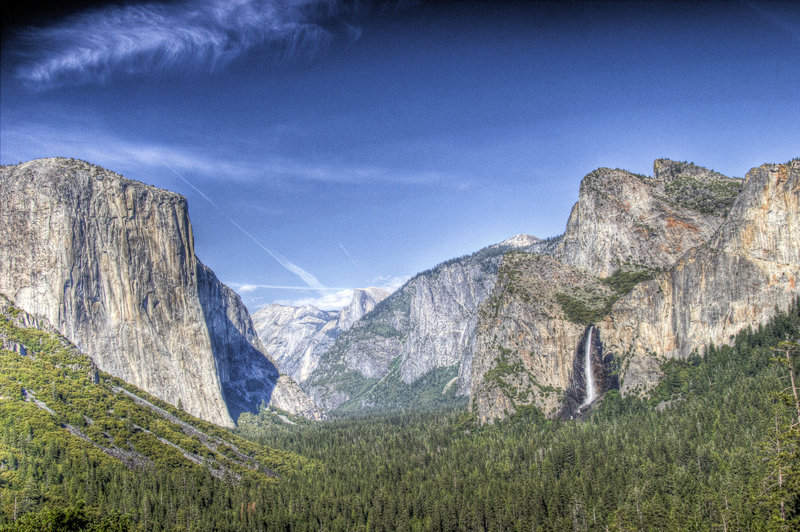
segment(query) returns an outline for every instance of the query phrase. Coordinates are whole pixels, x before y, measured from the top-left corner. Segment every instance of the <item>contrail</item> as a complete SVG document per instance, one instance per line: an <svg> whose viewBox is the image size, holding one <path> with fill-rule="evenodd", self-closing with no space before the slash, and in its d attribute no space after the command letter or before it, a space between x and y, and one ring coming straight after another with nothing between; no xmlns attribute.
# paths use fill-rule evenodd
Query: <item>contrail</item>
<svg viewBox="0 0 800 532"><path fill-rule="evenodd" d="M224 214L225 214L208 196L186 179L179 173L162 159L159 155L156 155L161 163L170 170L182 180L199 194L208 202L218 210Z"/></svg>
<svg viewBox="0 0 800 532"><path fill-rule="evenodd" d="M168 164L160 157L158 157L162 164L170 170L189 186L199 194L228 220L232 224L257 245L277 261L283 268L299 277L311 288L318 291L325 291L330 289L319 282L315 276L281 256L274 253L260 242L250 233L240 225L203 192Z"/></svg>
<svg viewBox="0 0 800 532"><path fill-rule="evenodd" d="M340 247L352 263L356 268L360 269L359 265L356 262L352 257L345 247L339 242L340 243L338 243Z"/></svg>

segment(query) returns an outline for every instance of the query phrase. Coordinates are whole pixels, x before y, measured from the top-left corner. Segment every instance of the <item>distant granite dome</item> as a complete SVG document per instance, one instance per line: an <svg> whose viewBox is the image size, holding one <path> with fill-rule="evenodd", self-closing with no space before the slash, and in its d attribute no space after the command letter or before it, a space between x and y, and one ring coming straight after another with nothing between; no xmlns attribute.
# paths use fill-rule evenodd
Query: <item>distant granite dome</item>
<svg viewBox="0 0 800 532"><path fill-rule="evenodd" d="M302 384L316 368L321 355L330 348L338 336L349 328L389 295L388 291L378 288L355 289L350 303L340 311L324 311L310 305L296 307L277 304L267 305L253 314L254 326L261 340L268 350L276 359L283 371Z"/></svg>
<svg viewBox="0 0 800 532"><path fill-rule="evenodd" d="M101 369L128 381L173 404L181 403L188 412L219 425L231 426L241 411L256 411L262 400L291 412L316 413L311 402L292 393L275 393L282 385L274 362L264 351L241 299L196 258L186 201L182 196L128 179L87 162L52 157L0 168L0 291L27 312L43 315L64 335L95 360ZM273 397L291 397L297 402L277 404Z"/></svg>

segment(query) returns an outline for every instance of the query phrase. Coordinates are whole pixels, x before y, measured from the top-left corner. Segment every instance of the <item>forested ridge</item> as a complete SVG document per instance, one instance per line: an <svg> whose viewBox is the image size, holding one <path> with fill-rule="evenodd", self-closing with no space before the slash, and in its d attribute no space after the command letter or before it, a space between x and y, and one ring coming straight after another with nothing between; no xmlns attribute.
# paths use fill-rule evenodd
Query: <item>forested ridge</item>
<svg viewBox="0 0 800 532"><path fill-rule="evenodd" d="M796 303L788 313L780 313L765 326L740 332L731 346L710 347L686 360L663 363L664 379L648 398L624 397L609 391L582 420L550 421L533 409L499 423L481 426L463 409L340 418L324 423L284 424L273 411L242 415L236 434L258 443L279 471L282 478L214 476L209 468L191 464L173 468L142 464L129 467L74 437L59 425L62 413L51 414L29 402L9 396L21 386L7 375L25 365L25 356L3 349L2 430L0 441L0 527L16 530L35 530L60 522L107 529L176 530L684 530L797 530L800 526L800 413L790 387L790 370L800 374L800 353L796 342L800 337L800 308ZM47 381L59 382L52 374L36 376ZM117 437L125 439L124 422Z"/></svg>

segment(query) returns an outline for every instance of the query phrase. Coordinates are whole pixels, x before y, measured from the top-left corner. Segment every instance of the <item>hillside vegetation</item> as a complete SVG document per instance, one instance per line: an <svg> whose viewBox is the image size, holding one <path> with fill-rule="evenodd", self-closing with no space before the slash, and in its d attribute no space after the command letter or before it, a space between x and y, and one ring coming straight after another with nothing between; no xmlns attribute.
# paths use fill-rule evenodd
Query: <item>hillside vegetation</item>
<svg viewBox="0 0 800 532"><path fill-rule="evenodd" d="M299 428L269 424L259 428L259 417L240 420L240 432L261 442L321 460L325 468L282 488L281 495L296 511L284 525L303 530L310 522L331 530L621 530L791 530L800 525L800 433L790 425L798 417L793 400L780 392L788 385L788 366L779 362L786 349L785 339L800 337L800 309L796 304L788 314L781 314L764 327L739 333L733 346L708 347L703 355L664 364L665 378L647 399L620 396L616 391L609 392L584 420L566 422L547 420L532 408L497 424L478 426L470 415L458 410L433 413L407 413L387 417L361 416ZM311 491L315 495L308 505L295 503ZM800 352L792 360L795 373L800 369Z"/></svg>
<svg viewBox="0 0 800 532"><path fill-rule="evenodd" d="M305 467L314 467L313 463L292 454L256 445L212 424L201 421L96 368L92 361L59 335L4 300L0 300L0 435L0 523L12 521L30 511L66 506L90 508L97 515L117 515L120 519L104 517L121 526L144 526L177 518L177 522L233 522L234 507L226 497L210 497L209 493L224 493L230 486L274 482ZM52 519L72 519L73 524L87 516L79 512L71 515L52 513Z"/></svg>
<svg viewBox="0 0 800 532"><path fill-rule="evenodd" d="M121 529L218 530L606 530L793 530L800 524L800 437L794 400L785 394L789 369L800 370L800 354L788 340L800 338L800 307L795 304L789 313L777 315L767 326L739 333L732 346L708 347L703 355L664 364L665 378L646 400L608 392L583 420L549 421L533 408L493 425L478 425L472 416L460 410L344 418L325 423L286 424L279 413L268 411L241 417L238 433L258 443L251 443L215 427L189 420L198 430L231 444L260 464L257 471L238 465L220 449L214 453L176 424L160 427L163 417L116 388L147 397L101 373L93 384L90 364L52 334L21 330L7 312L2 324L6 348L2 353L2 431L0 453L1 522L12 530L36 530L64 522ZM206 461L199 464L168 450L175 447L156 444L169 437ZM159 407L185 422L191 418L160 402ZM212 458L229 470L220 478L209 465ZM126 459L102 450L116 447L131 453ZM128 463L134 452L154 465ZM13 351L12 340L26 348L25 356ZM91 442L68 429L76 426Z"/></svg>

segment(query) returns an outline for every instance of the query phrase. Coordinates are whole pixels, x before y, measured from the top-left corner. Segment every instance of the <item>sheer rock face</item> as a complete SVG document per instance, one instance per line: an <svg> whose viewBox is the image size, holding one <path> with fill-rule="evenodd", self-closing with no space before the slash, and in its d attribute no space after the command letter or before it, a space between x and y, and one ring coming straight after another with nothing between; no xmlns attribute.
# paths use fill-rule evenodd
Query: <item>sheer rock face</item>
<svg viewBox="0 0 800 532"><path fill-rule="evenodd" d="M354 290L353 296L350 303L338 313L337 326L340 332L350 329L355 322L359 320L376 306L381 301L390 295L388 291L375 287L369 287L367 288Z"/></svg>
<svg viewBox="0 0 800 532"><path fill-rule="evenodd" d="M614 305L611 312L593 330L593 370L600 392L617 386L612 370L623 359L623 394L654 387L662 375L657 357L685 357L708 342L725 343L744 326L761 324L772 316L776 307L786 308L797 294L800 243L797 160L787 165L767 165L750 171L746 183L694 165L659 158L654 165L654 179L618 170L601 169L586 176L562 241L554 248L552 263L542 257L509 254L502 260L501 277L480 313L478 344L474 357L471 407L484 422L501 417L531 403L549 415L574 413L585 394L583 351L585 328L568 321L553 297L554 292L570 293L570 287L578 287L585 304L610 297L597 278L609 276L619 265L634 269L638 266L664 270L652 281L641 283ZM573 266L583 271L583 278L576 275Z"/></svg>
<svg viewBox="0 0 800 532"><path fill-rule="evenodd" d="M654 163L655 177L651 178L616 169L601 168L588 174L581 183L579 199L573 208L568 221L565 233L554 254L561 262L581 268L597 276L604 277L611 275L616 269L626 264L654 269L667 269L688 250L707 241L723 221L725 213L741 185L741 180L729 178L715 172L689 164L660 159Z"/></svg>
<svg viewBox="0 0 800 532"><path fill-rule="evenodd" d="M268 351L274 355L281 368L301 384L316 367L320 354L332 346L337 335L336 325L339 313L321 310L309 305L297 307L270 303L253 314L253 322L260 338Z"/></svg>
<svg viewBox="0 0 800 532"><path fill-rule="evenodd" d="M574 373L573 364L585 330L583 325L570 322L556 299L556 294L567 287L579 285L605 293L606 289L595 278L576 268L567 266L550 256L518 253L509 253L504 257L492 296L481 305L476 346L471 369L471 394L470 408L482 422L492 421L514 413L521 407L531 405L539 408L547 415L553 415L561 409L563 392L571 385Z"/></svg>
<svg viewBox="0 0 800 532"><path fill-rule="evenodd" d="M709 342L726 343L742 328L763 323L773 315L776 308L785 310L800 292L800 161L796 159L786 165L764 165L751 170L727 218L707 244L691 251L669 270L652 281L639 284L628 296L617 302L601 326L608 349L625 357L622 388L624 393L645 390L656 383L660 373L652 353L667 357L688 357L694 349L700 350Z"/></svg>
<svg viewBox="0 0 800 532"><path fill-rule="evenodd" d="M517 247L538 245L540 241L533 237L516 237L515 241L487 248L473 255L449 261L414 277L341 335L330 349L321 357L318 367L304 383L304 387L319 405L331 410L352 399L359 386L352 384L385 378L392 371L397 371L402 382L409 385L437 368L458 367L458 394L467 395L470 385L470 370L475 342L479 305L488 297L495 283L498 265L504 252Z"/></svg>
<svg viewBox="0 0 800 532"><path fill-rule="evenodd" d="M358 320L374 308L376 304L386 298L390 294L379 288L371 287L363 289L356 289L350 303L340 311L324 311L310 305L297 307L275 304L265 306L253 315L253 321L259 336L269 352L274 355L283 371L302 384L316 368L322 354L331 348L339 334L347 330Z"/></svg>
<svg viewBox="0 0 800 532"><path fill-rule="evenodd" d="M43 159L0 169L0 291L28 312L45 316L61 333L94 359L100 368L175 404L180 402L189 413L226 427L233 424L231 415L269 400L279 374L255 335L249 317L239 298L196 259L186 200L179 195L127 179L88 163L63 159Z"/></svg>

